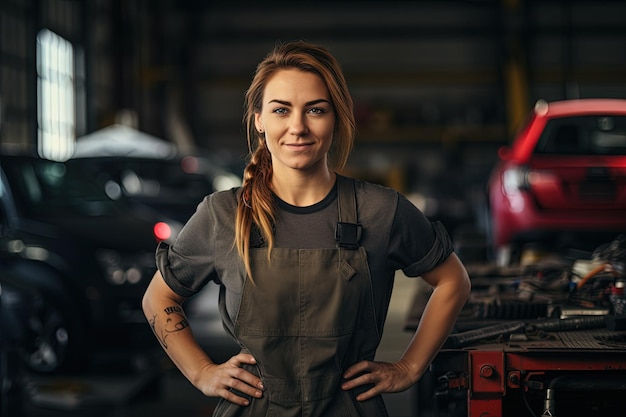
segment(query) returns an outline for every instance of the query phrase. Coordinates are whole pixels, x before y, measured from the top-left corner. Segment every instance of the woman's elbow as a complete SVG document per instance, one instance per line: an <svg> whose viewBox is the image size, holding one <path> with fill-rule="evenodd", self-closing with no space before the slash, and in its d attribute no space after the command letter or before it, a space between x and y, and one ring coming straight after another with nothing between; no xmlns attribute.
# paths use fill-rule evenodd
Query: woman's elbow
<svg viewBox="0 0 626 417"><path fill-rule="evenodd" d="M463 296L464 301L468 300L471 294L471 287L472 289L471 281L467 272L464 268L463 271L460 286L459 284L460 290L460 292Z"/></svg>
<svg viewBox="0 0 626 417"><path fill-rule="evenodd" d="M468 273L464 265L455 253L452 253L448 259L444 264L441 272L443 282L451 283L455 289L454 291L459 301L464 303L469 299L471 291L471 281Z"/></svg>
<svg viewBox="0 0 626 417"><path fill-rule="evenodd" d="M460 260L456 255L454 255L456 266L457 284L459 293L461 297L465 301L470 297L471 289L471 281L468 273L465 267Z"/></svg>
<svg viewBox="0 0 626 417"><path fill-rule="evenodd" d="M152 279L148 285L142 297L141 302L141 307L144 314L148 319L154 315L154 303L158 293L157 286L158 288L158 280L161 279L160 272L157 270Z"/></svg>

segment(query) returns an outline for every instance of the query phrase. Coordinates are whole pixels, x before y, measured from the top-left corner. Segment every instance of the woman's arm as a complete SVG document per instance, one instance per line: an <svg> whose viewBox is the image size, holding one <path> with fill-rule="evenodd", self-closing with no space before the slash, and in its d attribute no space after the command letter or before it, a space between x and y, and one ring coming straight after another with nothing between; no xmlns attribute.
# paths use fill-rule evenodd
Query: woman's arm
<svg viewBox="0 0 626 417"><path fill-rule="evenodd" d="M464 266L453 252L444 262L432 270L422 275L422 278L434 288L422 316L417 330L400 360L392 364L388 363L367 361L359 362L348 369L343 377L349 380L342 385L343 389L348 390L364 384L375 384L372 388L356 397L360 401L365 400L385 392L397 392L404 391L419 380L440 349L453 327L457 317L469 297L471 286L470 281Z"/></svg>
<svg viewBox="0 0 626 417"><path fill-rule="evenodd" d="M456 254L452 253L445 262L431 271L422 275L422 278L434 288L420 320L418 327L412 339L400 360L411 364L415 378L415 382L421 377L437 354L451 331L461 310L469 297L471 288L470 280L464 267Z"/></svg>
<svg viewBox="0 0 626 417"><path fill-rule="evenodd" d="M241 364L255 364L254 358L248 354L238 354L223 364L219 365L213 362L196 341L193 335L182 306L184 298L174 293L157 270L145 293L142 302L143 311L156 337L167 354L187 379L197 388L207 396L221 397L227 400L240 405L248 405L248 401L244 398L233 393L232 388L250 396L261 397L263 387L259 378L241 368Z"/></svg>

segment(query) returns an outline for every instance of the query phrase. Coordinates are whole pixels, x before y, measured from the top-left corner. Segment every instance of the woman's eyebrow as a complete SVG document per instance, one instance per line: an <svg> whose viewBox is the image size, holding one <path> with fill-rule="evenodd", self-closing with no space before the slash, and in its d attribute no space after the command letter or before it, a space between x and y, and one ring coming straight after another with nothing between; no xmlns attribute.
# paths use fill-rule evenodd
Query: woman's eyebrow
<svg viewBox="0 0 626 417"><path fill-rule="evenodd" d="M315 105L321 103L326 103L330 104L330 101L326 99L321 98L319 99L313 100L305 103L305 106L310 106ZM268 104L272 103L276 103L287 106L292 106L292 104L288 101L286 101L278 99L273 99L269 101L268 100Z"/></svg>
<svg viewBox="0 0 626 417"><path fill-rule="evenodd" d="M325 103L330 104L330 101L326 99L321 98L316 100L315 100L305 103L306 106L317 105L315 104Z"/></svg>

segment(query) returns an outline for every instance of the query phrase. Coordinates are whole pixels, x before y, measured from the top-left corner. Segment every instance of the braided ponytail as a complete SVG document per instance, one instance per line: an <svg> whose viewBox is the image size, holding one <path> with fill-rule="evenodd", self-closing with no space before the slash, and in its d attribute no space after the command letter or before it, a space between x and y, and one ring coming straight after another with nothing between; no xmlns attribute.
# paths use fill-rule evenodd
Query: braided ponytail
<svg viewBox="0 0 626 417"><path fill-rule="evenodd" d="M269 186L272 174L271 156L263 140L259 139L259 143L256 149L251 153L250 160L244 171L242 188L240 192L237 211L236 234L237 249L244 262L248 276L252 277L249 261L250 232L252 224L256 224L260 229L261 234L268 243L268 259L274 242L272 230L275 212L273 195Z"/></svg>

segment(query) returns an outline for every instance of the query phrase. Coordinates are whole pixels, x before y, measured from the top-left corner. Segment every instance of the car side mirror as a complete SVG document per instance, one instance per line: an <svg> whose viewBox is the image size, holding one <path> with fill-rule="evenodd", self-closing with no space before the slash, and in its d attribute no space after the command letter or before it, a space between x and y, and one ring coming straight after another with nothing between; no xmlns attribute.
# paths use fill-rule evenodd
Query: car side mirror
<svg viewBox="0 0 626 417"><path fill-rule="evenodd" d="M505 145L498 148L497 154L498 156L501 160L506 160L510 159L511 155L512 152L510 147Z"/></svg>

